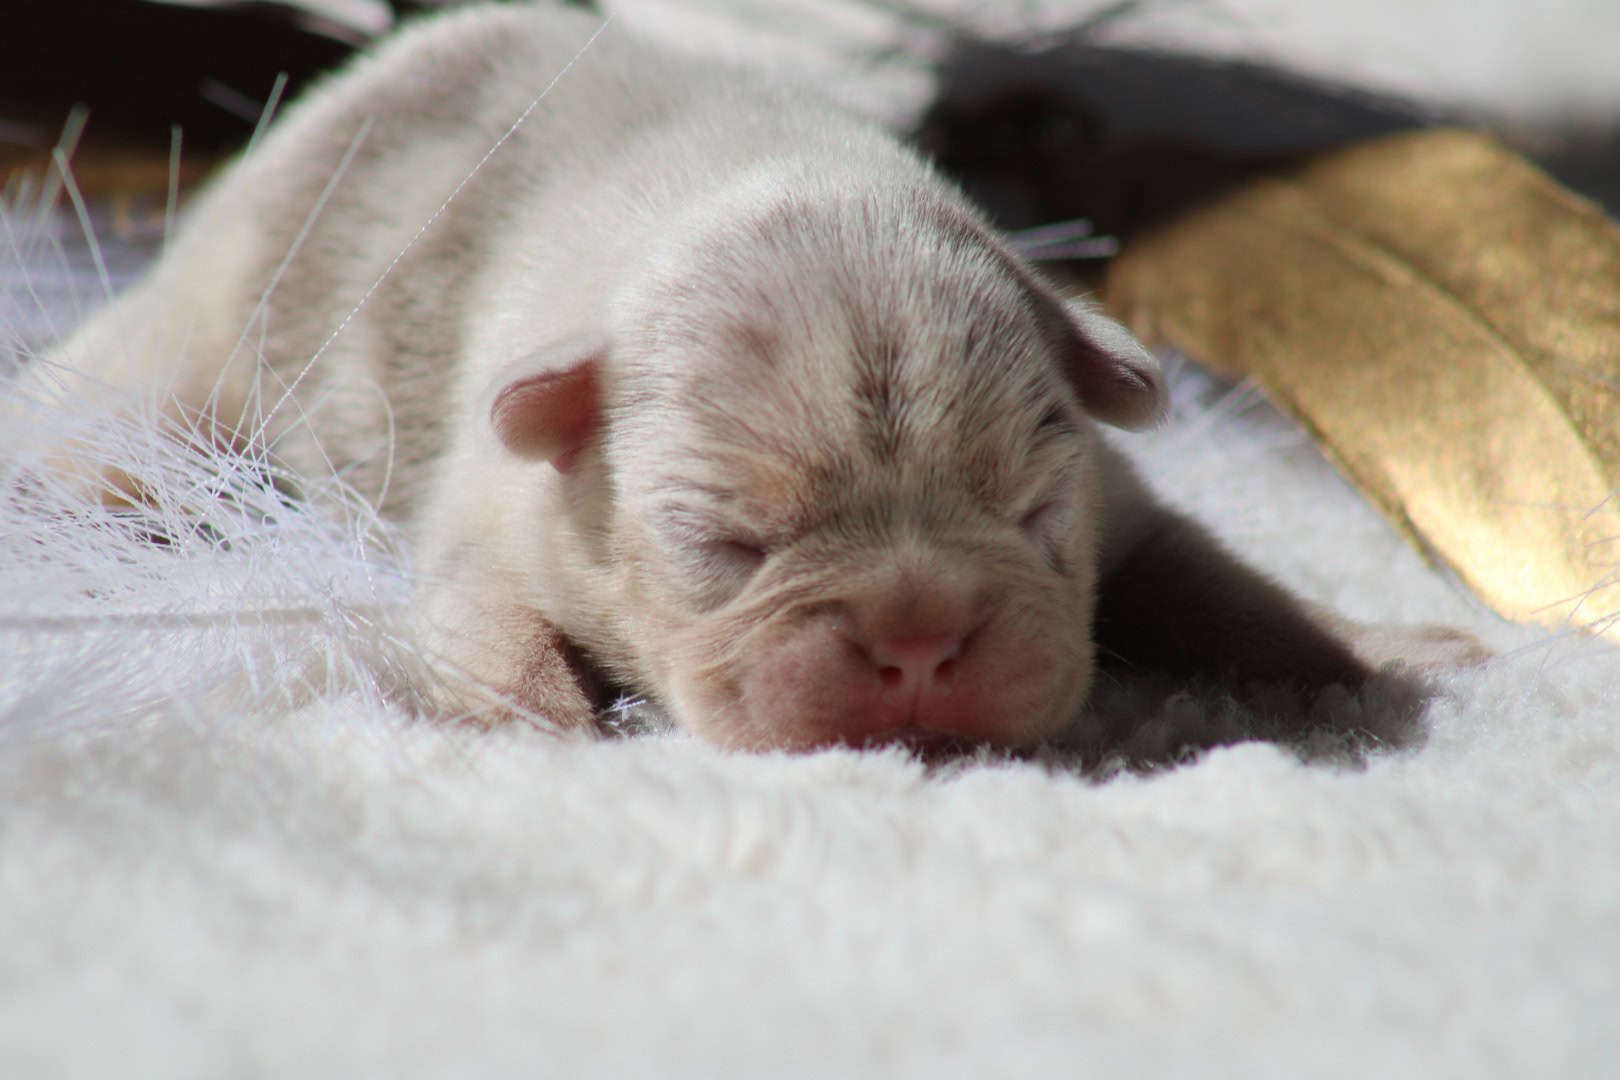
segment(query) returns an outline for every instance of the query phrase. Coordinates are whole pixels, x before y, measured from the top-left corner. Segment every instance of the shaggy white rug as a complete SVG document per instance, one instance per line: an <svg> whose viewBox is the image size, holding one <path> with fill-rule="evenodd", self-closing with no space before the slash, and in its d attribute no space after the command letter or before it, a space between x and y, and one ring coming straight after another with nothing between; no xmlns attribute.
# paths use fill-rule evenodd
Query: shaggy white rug
<svg viewBox="0 0 1620 1080"><path fill-rule="evenodd" d="M1362 618L1457 622L1499 649L1498 660L1447 680L1422 716L1423 739L1355 761L1306 761L1277 746L1248 742L1146 773L1082 767L1076 758L965 762L931 772L899 752L737 756L664 731L596 742L563 741L531 729L474 732L413 720L397 702L413 661L390 630L407 587L398 541L363 512L323 520L253 490L196 518L145 521L59 513L8 493L0 504L0 1076L948 1075L1607 1076L1620 1069L1620 649L1579 636L1501 624L1405 546L1298 434L1252 397L1185 371L1172 423L1130 443L1165 489L1251 558L1303 592ZM14 212L3 236L4 339L31 341L60 328L53 282L94 290L98 272L31 241ZM1178 698L1142 707L1146 726L1196 722L1220 703ZM165 488L179 504L199 474L180 462Z"/></svg>
<svg viewBox="0 0 1620 1080"><path fill-rule="evenodd" d="M6 1075L960 1075L1103 1074L1600 1076L1620 1058L1620 653L1592 640L1501 625L1420 562L1276 415L1240 395L1200 401L1201 382L1184 376L1176 421L1140 443L1168 487L1253 558L1309 594L1367 618L1447 620L1472 627L1503 652L1489 667L1452 678L1424 716L1427 742L1351 765L1307 764L1269 744L1242 744L1158 773L1083 776L1070 763L975 762L932 775L900 753L728 756L675 734L578 744L526 730L476 734L411 720L382 693L403 652L385 633L404 591L399 565L363 526L233 512L166 549L119 525L53 518L10 501L0 520L0 1072Z"/></svg>

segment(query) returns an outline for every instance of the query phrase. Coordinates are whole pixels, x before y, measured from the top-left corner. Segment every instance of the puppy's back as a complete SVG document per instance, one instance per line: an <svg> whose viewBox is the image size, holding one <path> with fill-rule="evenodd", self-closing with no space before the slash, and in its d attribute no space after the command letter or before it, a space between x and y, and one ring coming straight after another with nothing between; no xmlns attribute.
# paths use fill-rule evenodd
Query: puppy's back
<svg viewBox="0 0 1620 1080"><path fill-rule="evenodd" d="M424 20L332 77L291 107L256 147L200 195L164 257L148 276L35 366L35 396L118 394L138 388L156 392L171 423L183 408L230 442L269 416L263 435L295 472L313 476L337 467L365 494L386 497L385 510L407 512L419 500L428 465L445 448L474 352L534 348L598 312L622 265L641 254L686 204L757 163L788 153L863 158L914 171L916 164L861 124L744 76L686 62L643 47L621 28L569 7L481 6Z"/></svg>

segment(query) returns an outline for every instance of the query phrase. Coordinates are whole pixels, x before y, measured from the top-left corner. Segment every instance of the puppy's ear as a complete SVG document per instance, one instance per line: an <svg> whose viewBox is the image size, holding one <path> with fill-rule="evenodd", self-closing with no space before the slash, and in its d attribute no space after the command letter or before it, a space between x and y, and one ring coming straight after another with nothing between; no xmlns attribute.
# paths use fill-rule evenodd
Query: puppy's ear
<svg viewBox="0 0 1620 1080"><path fill-rule="evenodd" d="M1050 300L1059 340L1059 360L1086 410L1097 419L1118 427L1135 430L1151 426L1163 418L1169 406L1168 392L1159 363L1122 325L1098 312L1089 302L1080 299Z"/></svg>
<svg viewBox="0 0 1620 1080"><path fill-rule="evenodd" d="M484 396L485 406L494 435L505 449L523 459L549 462L563 472L570 468L578 453L596 433L601 421L600 368L607 351L607 342L593 336L560 342L509 364L493 379Z"/></svg>

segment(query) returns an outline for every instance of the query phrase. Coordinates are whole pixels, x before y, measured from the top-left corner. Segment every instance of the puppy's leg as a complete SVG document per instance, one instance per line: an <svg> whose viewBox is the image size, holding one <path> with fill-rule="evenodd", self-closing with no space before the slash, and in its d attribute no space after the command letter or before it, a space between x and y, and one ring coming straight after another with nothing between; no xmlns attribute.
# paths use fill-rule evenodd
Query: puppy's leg
<svg viewBox="0 0 1620 1080"><path fill-rule="evenodd" d="M1338 684L1354 691L1381 668L1395 665L1414 673L1472 665L1490 655L1472 636L1455 629L1432 626L1401 627L1361 625L1301 599L1243 563L1199 525L1157 503L1123 462L1110 456L1104 471L1111 530L1101 566L1096 633L1100 656L1124 668L1160 672L1177 677L1206 679L1237 686L1258 682L1285 684L1306 690Z"/></svg>
<svg viewBox="0 0 1620 1080"><path fill-rule="evenodd" d="M417 639L434 668L434 683L427 690L432 705L439 713L493 726L532 713L560 731L589 731L594 721L598 680L564 633L536 611L510 599L513 591L470 565L464 565L421 585L416 601Z"/></svg>
<svg viewBox="0 0 1620 1080"><path fill-rule="evenodd" d="M1127 666L1239 684L1262 681L1311 688L1338 685L1354 690L1381 668L1393 665L1417 672L1466 666L1483 661L1490 654L1467 632L1440 626L1372 626L1356 623L1298 598L1238 560L1197 524L1161 509L1146 534L1100 584L1096 632L1101 652Z"/></svg>

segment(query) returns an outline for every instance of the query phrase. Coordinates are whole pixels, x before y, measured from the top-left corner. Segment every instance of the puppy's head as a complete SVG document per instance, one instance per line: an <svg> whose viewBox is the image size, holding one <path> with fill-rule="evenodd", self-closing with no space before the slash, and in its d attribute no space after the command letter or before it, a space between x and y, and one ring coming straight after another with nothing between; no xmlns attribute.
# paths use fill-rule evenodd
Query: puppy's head
<svg viewBox="0 0 1620 1080"><path fill-rule="evenodd" d="M725 745L767 749L945 739L1023 745L1051 734L1074 716L1089 687L1098 518L1094 418L1134 427L1158 416L1164 396L1155 364L1119 327L1081 306L1060 303L965 209L929 189L847 194L831 189L772 194L688 224L618 296L606 335L537 380L514 379L494 397L494 426L509 449L552 462L569 482L611 492L604 550L613 583L617 634L634 667L686 727Z"/></svg>

